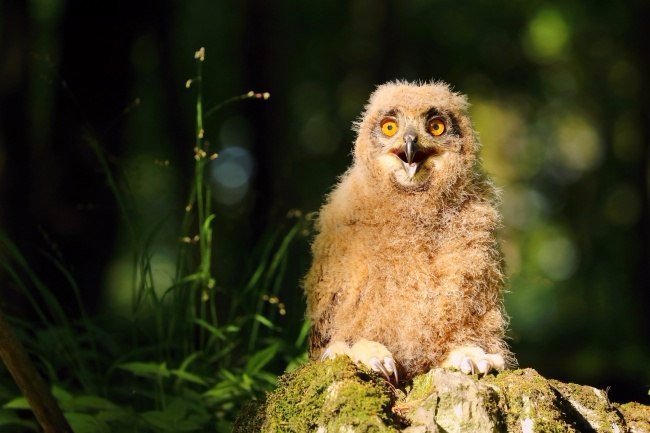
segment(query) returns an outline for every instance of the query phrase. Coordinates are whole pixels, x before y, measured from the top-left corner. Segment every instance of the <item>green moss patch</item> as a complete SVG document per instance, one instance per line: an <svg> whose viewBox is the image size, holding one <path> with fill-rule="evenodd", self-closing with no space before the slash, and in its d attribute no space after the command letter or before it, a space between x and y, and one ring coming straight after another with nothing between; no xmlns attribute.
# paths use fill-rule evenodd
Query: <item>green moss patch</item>
<svg viewBox="0 0 650 433"><path fill-rule="evenodd" d="M554 380L549 380L550 385L557 390L565 400L577 413L573 419L582 420L591 428L599 432L610 432L615 433L624 431L625 422L620 415L609 402L606 393L603 391L592 387L570 383L564 383Z"/></svg>
<svg viewBox="0 0 650 433"><path fill-rule="evenodd" d="M623 415L632 432L637 433L643 433L650 432L650 406L643 405L635 402L631 402L619 406L618 408Z"/></svg>
<svg viewBox="0 0 650 433"><path fill-rule="evenodd" d="M563 409L564 405L557 393L550 385L548 381L532 369L524 369L502 372L496 376L488 376L481 381L495 385L505 398L505 416L508 431L528 433L538 432L553 433L571 433L580 431L571 416Z"/></svg>
<svg viewBox="0 0 650 433"><path fill-rule="evenodd" d="M263 422L258 430L251 430L256 424L251 422L246 428L235 428L236 433L251 433L255 431L272 433L284 432L288 433L327 432L383 433L396 432L396 421L390 409L394 399L390 386L384 381L368 371L360 370L347 357L338 357L333 360L310 363L280 378L277 390L269 394L263 412Z"/></svg>
<svg viewBox="0 0 650 433"><path fill-rule="evenodd" d="M591 387L545 379L532 369L506 371L480 378L438 368L414 378L406 393L396 390L374 372L358 367L346 357L339 357L333 360L310 363L282 376L275 391L268 394L266 400L250 403L244 406L234 427L233 433L391 433L401 431L413 433L435 432L456 433L470 432L483 433L507 432L526 433L571 433L575 432L622 433L650 432L650 407L635 403L612 405L603 391Z"/></svg>

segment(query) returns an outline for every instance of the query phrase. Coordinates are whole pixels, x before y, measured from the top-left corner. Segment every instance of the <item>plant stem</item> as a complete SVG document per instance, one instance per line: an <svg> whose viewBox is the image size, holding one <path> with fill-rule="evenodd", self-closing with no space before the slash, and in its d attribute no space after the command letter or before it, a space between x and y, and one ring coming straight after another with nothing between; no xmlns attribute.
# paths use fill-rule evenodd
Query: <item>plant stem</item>
<svg viewBox="0 0 650 433"><path fill-rule="evenodd" d="M46 433L69 433L73 432L46 384L39 374L29 358L23 346L16 338L0 310L0 357L6 366L20 390L25 396L38 422Z"/></svg>

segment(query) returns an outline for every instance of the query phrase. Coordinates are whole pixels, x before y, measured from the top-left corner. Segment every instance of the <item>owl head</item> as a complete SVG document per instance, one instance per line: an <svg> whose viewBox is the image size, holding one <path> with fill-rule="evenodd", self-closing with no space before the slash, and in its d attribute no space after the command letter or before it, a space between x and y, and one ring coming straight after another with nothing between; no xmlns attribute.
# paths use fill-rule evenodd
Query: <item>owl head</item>
<svg viewBox="0 0 650 433"><path fill-rule="evenodd" d="M395 188L401 192L414 193L435 189L439 191L453 187L460 178L471 173L476 160L478 144L467 113L468 103L465 96L452 91L449 86L441 82L423 83L412 83L399 81L380 85L370 97L364 113L357 125L358 135L354 150L355 165L361 165L367 169L374 183L382 187Z"/></svg>

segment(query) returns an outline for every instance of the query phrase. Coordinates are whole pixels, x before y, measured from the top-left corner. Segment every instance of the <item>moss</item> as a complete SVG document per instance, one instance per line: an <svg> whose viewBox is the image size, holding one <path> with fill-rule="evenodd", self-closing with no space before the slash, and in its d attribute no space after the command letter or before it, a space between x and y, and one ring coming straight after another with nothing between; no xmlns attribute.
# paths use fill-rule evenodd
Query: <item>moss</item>
<svg viewBox="0 0 650 433"><path fill-rule="evenodd" d="M505 407L495 388L491 385L477 381L476 377L467 376L458 372L452 372L441 369L435 369L426 374L414 378L412 386L407 396L399 407L400 412L416 427L423 426L431 431L462 432L466 431L479 432L494 432L505 431L506 427L501 415Z"/></svg>
<svg viewBox="0 0 650 433"><path fill-rule="evenodd" d="M650 432L650 406L632 402L618 406L619 411L621 412L627 424L633 433L641 433Z"/></svg>
<svg viewBox="0 0 650 433"><path fill-rule="evenodd" d="M424 374L417 376L413 379L411 388L408 392L408 399L414 401L421 400L425 399L431 395L435 390L433 376L430 374Z"/></svg>
<svg viewBox="0 0 650 433"><path fill-rule="evenodd" d="M348 358L339 357L333 360L308 364L280 378L277 390L268 395L264 415L265 420L260 431L265 432L291 432L299 433L313 432L323 427L328 432L396 432L395 420L390 411L393 398L389 385L368 371L359 370Z"/></svg>
<svg viewBox="0 0 650 433"><path fill-rule="evenodd" d="M578 420L583 419L588 425L587 427L600 431L611 431L609 432L623 431L624 421L621 417L610 404L604 391L588 386L581 385L570 383L564 383L554 380L548 380L552 387L556 389L567 402L577 413L575 417Z"/></svg>
<svg viewBox="0 0 650 433"><path fill-rule="evenodd" d="M610 405L604 392L591 387L564 383L545 379L532 369L505 371L496 376L489 375L481 379L440 369L415 377L405 394L390 387L386 381L373 372L357 368L348 358L340 357L333 360L308 364L281 377L277 390L267 395L266 401L249 403L243 407L234 427L234 433L308 433L359 433L408 431L412 433L442 431L449 433L472 432L565 433L584 431L599 432L650 432L650 407L634 403L618 406ZM408 429L404 419L411 424Z"/></svg>
<svg viewBox="0 0 650 433"><path fill-rule="evenodd" d="M545 378L539 375L535 370L529 369L505 371L495 376L488 376L481 381L496 386L502 393L505 398L507 431L528 432L565 433L578 431L570 417L562 408L562 402L558 400L558 395Z"/></svg>
<svg viewBox="0 0 650 433"><path fill-rule="evenodd" d="M240 410L233 426L233 432L248 433L258 432L261 430L264 420L264 416L265 400L260 401L253 401L245 403Z"/></svg>

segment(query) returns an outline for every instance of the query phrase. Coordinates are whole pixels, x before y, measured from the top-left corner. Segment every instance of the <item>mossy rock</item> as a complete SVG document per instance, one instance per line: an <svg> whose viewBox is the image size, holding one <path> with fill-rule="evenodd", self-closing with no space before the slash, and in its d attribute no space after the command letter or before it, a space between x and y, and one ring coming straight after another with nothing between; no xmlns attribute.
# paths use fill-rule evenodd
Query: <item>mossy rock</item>
<svg viewBox="0 0 650 433"><path fill-rule="evenodd" d="M624 431L626 423L621 414L609 401L606 393L602 390L588 386L569 383L564 383L554 380L548 380L551 385L563 398L568 403L567 407L574 411L571 415L573 419L578 420L582 425L584 430L592 429L599 432L607 432L618 433Z"/></svg>
<svg viewBox="0 0 650 433"><path fill-rule="evenodd" d="M502 414L504 410L503 401L493 386L479 381L472 377L458 372L453 372L441 369L435 369L426 374L416 377L405 398L396 405L397 410L410 422L409 432L445 432L450 433L473 432L497 432L506 431Z"/></svg>
<svg viewBox="0 0 650 433"><path fill-rule="evenodd" d="M396 396L388 383L370 372L357 368L347 357L339 357L335 359L317 363L310 363L280 378L278 388L267 396L266 402L259 407L258 413L252 414L249 408L240 415L235 425L234 432L243 433L261 432L266 433L286 432L296 433L319 432L367 432L388 433L397 432L398 419L390 410Z"/></svg>
<svg viewBox="0 0 650 433"><path fill-rule="evenodd" d="M577 432L650 433L650 408L639 404L611 405L603 391L587 386L568 384L546 379L531 369L508 371L480 378L438 368L417 377L402 390L395 389L376 373L356 367L346 356L323 362L313 362L281 377L277 389L268 395L265 401L252 403L242 408L233 433L308 433L398 432L417 433L487 433L500 432L533 433Z"/></svg>
<svg viewBox="0 0 650 433"><path fill-rule="evenodd" d="M635 402L631 402L619 406L620 411L627 423L630 433L650 433L650 406L643 405Z"/></svg>

